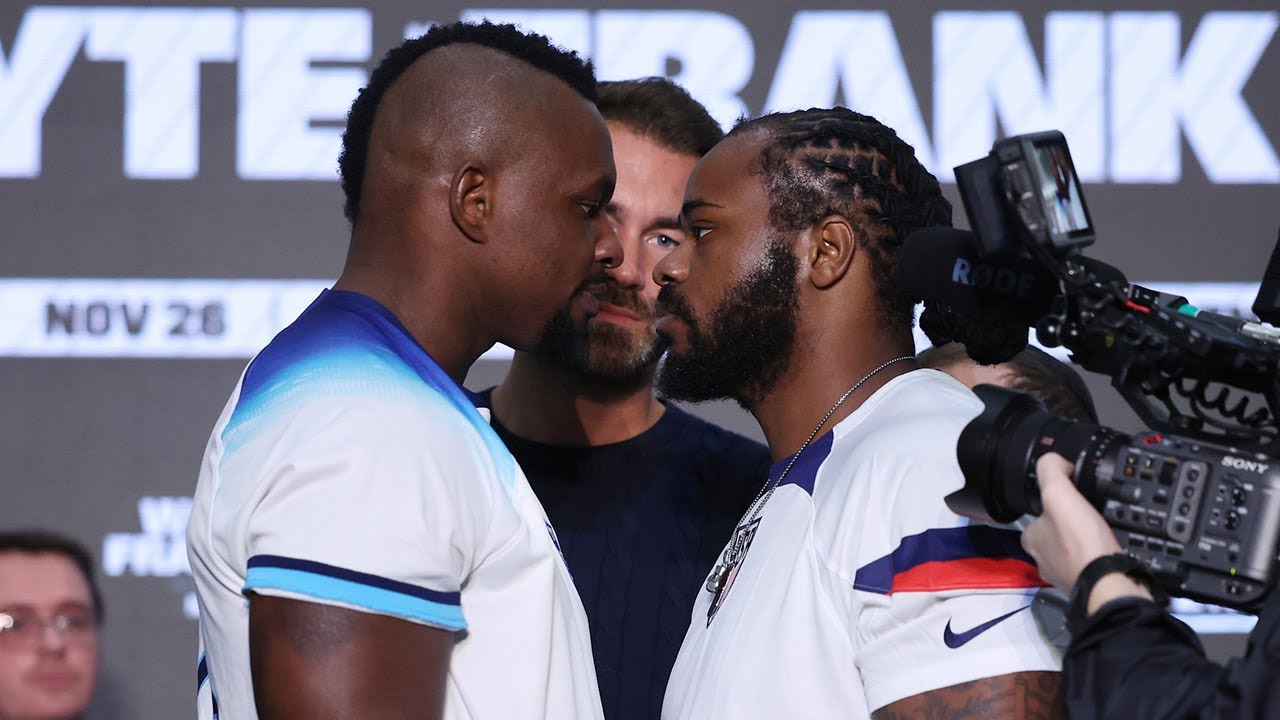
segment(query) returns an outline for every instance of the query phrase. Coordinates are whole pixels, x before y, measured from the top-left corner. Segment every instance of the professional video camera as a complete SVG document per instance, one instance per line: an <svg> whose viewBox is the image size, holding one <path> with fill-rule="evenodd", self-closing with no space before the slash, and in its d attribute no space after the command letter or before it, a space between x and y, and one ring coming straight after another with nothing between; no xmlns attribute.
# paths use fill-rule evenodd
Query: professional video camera
<svg viewBox="0 0 1280 720"><path fill-rule="evenodd" d="M1168 593L1243 610L1256 609L1277 580L1280 531L1280 386L1280 332L1270 326L1202 311L1180 298L1128 283L1121 271L1080 254L1096 235L1064 136L1057 131L1011 137L997 142L989 156L954 169L973 233L933 227L913 234L903 245L899 267L906 285L951 316L977 318L973 335L944 323L944 334L964 343L973 359L987 363L1003 362L1023 347L1030 326L1043 346L1066 346L1081 367L1110 376L1114 386L1152 430L1134 435L1054 416L1035 398L994 386L976 388L986 408L961 434L957 451L967 485L946 499L954 512L1003 523L1042 511L1033 466L1040 455L1053 450L1074 462L1074 483L1104 516L1130 554L1147 564ZM1280 322L1280 243L1253 311L1268 322ZM991 327L1022 332L1020 341L991 344ZM1251 411L1244 393L1267 406Z"/></svg>

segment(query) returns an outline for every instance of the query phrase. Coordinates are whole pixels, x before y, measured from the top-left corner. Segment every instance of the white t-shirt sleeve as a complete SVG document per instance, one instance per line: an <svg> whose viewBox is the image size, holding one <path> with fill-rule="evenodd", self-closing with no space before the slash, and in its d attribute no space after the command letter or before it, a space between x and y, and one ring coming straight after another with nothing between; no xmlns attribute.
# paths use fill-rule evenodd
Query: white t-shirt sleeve
<svg viewBox="0 0 1280 720"><path fill-rule="evenodd" d="M912 592L894 593L885 605L868 607L861 615L859 630L862 640L857 659L870 710L874 710L915 695L976 680L1020 672L1061 670L1061 652L1067 640L1062 624L1062 608L1050 592L1034 588L1000 590L953 591L948 593Z"/></svg>
<svg viewBox="0 0 1280 720"><path fill-rule="evenodd" d="M871 711L910 696L980 679L1027 671L1059 671L1067 639L1057 593L1047 593L1033 561L1022 548L1017 528L972 523L948 509L944 497L965 484L953 450L961 427L973 409L962 406L915 423L921 435L935 439L908 452L887 452L869 469L878 488L872 495L873 511L885 519L883 529L858 562L854 584L856 616L852 618L857 663ZM947 399L934 391L940 405Z"/></svg>
<svg viewBox="0 0 1280 720"><path fill-rule="evenodd" d="M265 480L243 526L247 569L243 592L291 598L391 616L448 630L462 630L467 624L460 603L460 589L473 564L478 533L484 526L484 474L494 472L481 443L456 410L443 405L428 408L359 399L353 402L321 401L285 432L280 446L270 453Z"/></svg>

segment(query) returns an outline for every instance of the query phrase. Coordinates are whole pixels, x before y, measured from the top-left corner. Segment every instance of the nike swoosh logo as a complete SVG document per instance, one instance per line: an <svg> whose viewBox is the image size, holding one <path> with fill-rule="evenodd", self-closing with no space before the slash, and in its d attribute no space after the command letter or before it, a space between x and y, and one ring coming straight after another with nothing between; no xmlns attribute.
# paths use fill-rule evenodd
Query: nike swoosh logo
<svg viewBox="0 0 1280 720"><path fill-rule="evenodd" d="M993 619L964 632L956 633L952 631L950 619L944 630L943 640L947 647L957 649L964 645L1001 622L1018 613L1032 606L1028 605Z"/></svg>

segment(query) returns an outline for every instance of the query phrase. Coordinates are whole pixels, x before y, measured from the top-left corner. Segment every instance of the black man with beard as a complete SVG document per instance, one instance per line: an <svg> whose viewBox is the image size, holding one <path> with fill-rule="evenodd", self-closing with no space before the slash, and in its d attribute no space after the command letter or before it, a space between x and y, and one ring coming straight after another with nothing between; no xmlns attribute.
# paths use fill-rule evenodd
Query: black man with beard
<svg viewBox="0 0 1280 720"><path fill-rule="evenodd" d="M771 115L741 124L698 163L687 185L682 215L691 237L659 263L654 278L660 283L658 331L672 342L657 382L661 392L686 401L732 397L759 420L775 463L759 500L744 514L702 590L667 690L662 717L676 719L1046 717L1058 711L1060 607L1048 614L1036 597L1045 584L1012 528L974 524L948 510L943 498L964 485L955 450L960 431L981 410L981 401L950 375L916 366L912 333L914 299L896 286L896 246L920 227L950 225L950 206L909 145L874 118L840 108Z"/></svg>

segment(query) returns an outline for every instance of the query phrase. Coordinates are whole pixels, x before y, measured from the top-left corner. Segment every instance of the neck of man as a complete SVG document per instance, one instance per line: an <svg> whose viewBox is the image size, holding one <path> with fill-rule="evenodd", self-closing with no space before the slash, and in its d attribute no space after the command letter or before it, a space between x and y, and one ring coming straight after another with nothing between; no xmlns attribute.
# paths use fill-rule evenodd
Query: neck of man
<svg viewBox="0 0 1280 720"><path fill-rule="evenodd" d="M359 236L377 232L379 228L363 232L357 231L342 273L332 289L358 292L376 300L390 311L418 343L457 384L462 384L472 364L498 340L488 329L476 309L484 307L482 298L471 297L469 289L476 285L459 279L451 266L418 262L406 248L413 248L413 243L376 242L362 241ZM409 274L403 268L426 267L425 274ZM382 227L384 234L394 233L394 228Z"/></svg>
<svg viewBox="0 0 1280 720"><path fill-rule="evenodd" d="M665 406L657 400L652 391L652 367L635 380L624 382L586 376L560 362L533 353L517 352L507 377L493 392L491 398L494 416L509 432L523 439L543 444L567 446L598 446L630 440L653 427L665 411Z"/></svg>
<svg viewBox="0 0 1280 720"><path fill-rule="evenodd" d="M895 358L914 355L911 338L892 340L872 331L860 337L867 339L855 345L832 337L820 338L815 342L798 344L788 368L760 400L747 406L760 425L775 463L798 452L826 414L845 392L878 367ZM814 440L828 432L892 379L918 368L914 360L892 363L864 381L835 411L814 436Z"/></svg>

